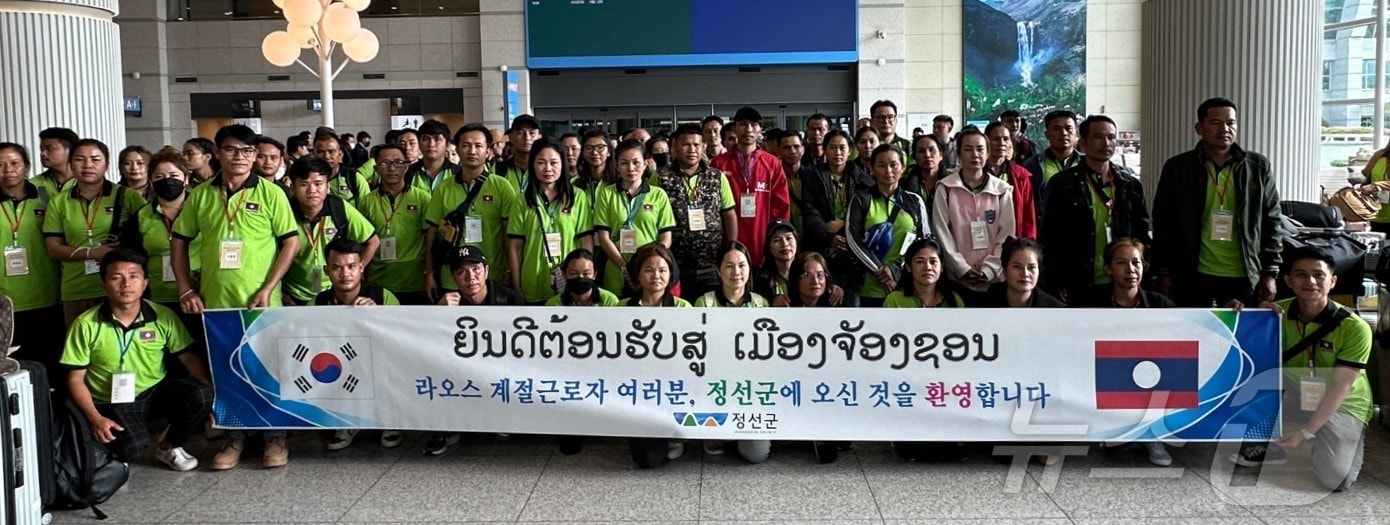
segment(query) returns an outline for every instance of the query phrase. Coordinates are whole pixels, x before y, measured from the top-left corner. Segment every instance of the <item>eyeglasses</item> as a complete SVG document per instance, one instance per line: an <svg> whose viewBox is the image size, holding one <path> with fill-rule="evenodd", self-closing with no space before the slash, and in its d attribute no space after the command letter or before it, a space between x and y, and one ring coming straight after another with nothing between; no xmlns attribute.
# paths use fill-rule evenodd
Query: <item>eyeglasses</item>
<svg viewBox="0 0 1390 525"><path fill-rule="evenodd" d="M800 275L802 279L808 279L816 281L823 281L827 280L828 276L827 272L820 271L822 272L806 272Z"/></svg>
<svg viewBox="0 0 1390 525"><path fill-rule="evenodd" d="M377 165L388 168L396 168L403 167L409 164L407 161L401 160L390 160L386 161L381 161L377 162Z"/></svg>
<svg viewBox="0 0 1390 525"><path fill-rule="evenodd" d="M606 145L600 144L598 145L591 145L583 146L583 150L587 152L599 152L604 151L609 147Z"/></svg>
<svg viewBox="0 0 1390 525"><path fill-rule="evenodd" d="M889 121L896 120L896 115L876 115L871 118L877 121Z"/></svg>
<svg viewBox="0 0 1390 525"><path fill-rule="evenodd" d="M255 156L256 151L255 147L246 147L240 148L229 146L221 147L221 152L226 156L248 158Z"/></svg>

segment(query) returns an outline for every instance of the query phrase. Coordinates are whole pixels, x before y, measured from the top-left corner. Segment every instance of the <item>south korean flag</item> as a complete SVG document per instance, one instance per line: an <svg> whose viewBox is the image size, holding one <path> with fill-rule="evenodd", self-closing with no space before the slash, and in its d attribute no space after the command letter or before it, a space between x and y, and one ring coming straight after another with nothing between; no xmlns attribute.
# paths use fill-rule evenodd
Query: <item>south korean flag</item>
<svg viewBox="0 0 1390 525"><path fill-rule="evenodd" d="M319 338L287 338L279 340L279 361L280 397L287 400L305 400L338 399L353 400L374 399L374 390L371 375L371 346L369 337L323 337Z"/></svg>

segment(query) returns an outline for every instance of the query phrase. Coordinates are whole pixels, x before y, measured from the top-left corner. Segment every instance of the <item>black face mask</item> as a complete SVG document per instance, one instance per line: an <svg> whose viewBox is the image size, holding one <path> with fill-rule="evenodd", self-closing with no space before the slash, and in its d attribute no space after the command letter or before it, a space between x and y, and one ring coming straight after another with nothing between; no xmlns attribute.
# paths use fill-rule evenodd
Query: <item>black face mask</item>
<svg viewBox="0 0 1390 525"><path fill-rule="evenodd" d="M582 296L592 291L596 284L593 278L572 278L566 280L566 292L573 296Z"/></svg>
<svg viewBox="0 0 1390 525"><path fill-rule="evenodd" d="M185 192L185 185L182 180L171 178L164 178L153 183L153 193L160 199L168 201L177 199Z"/></svg>
<svg viewBox="0 0 1390 525"><path fill-rule="evenodd" d="M659 169L663 169L669 165L670 159L670 153L657 153L652 155L652 157L656 165Z"/></svg>

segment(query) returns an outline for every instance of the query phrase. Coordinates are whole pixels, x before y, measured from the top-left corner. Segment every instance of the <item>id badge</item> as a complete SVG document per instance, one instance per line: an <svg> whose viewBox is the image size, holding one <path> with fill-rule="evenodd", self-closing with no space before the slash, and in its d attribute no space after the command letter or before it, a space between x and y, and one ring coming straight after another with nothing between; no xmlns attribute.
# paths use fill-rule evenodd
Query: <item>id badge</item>
<svg viewBox="0 0 1390 525"><path fill-rule="evenodd" d="M1225 211L1218 211L1212 213L1211 220L1211 240L1216 241L1233 241L1232 232L1234 224L1234 216L1231 212Z"/></svg>
<svg viewBox="0 0 1390 525"><path fill-rule="evenodd" d="M1378 194L1378 199L1381 204L1390 204L1390 190L1380 190L1376 193Z"/></svg>
<svg viewBox="0 0 1390 525"><path fill-rule="evenodd" d="M310 270L308 278L310 290L315 294L322 292L324 288L323 284L324 276L322 268L321 267Z"/></svg>
<svg viewBox="0 0 1390 525"><path fill-rule="evenodd" d="M620 253L625 254L634 254L637 249L637 238L636 231L631 229L624 229L620 231L619 242Z"/></svg>
<svg viewBox="0 0 1390 525"><path fill-rule="evenodd" d="M135 402L136 392L136 377L134 373L130 372L117 372L112 375L111 383L110 402L114 404L127 403Z"/></svg>
<svg viewBox="0 0 1390 525"><path fill-rule="evenodd" d="M553 257L562 253L562 246L561 242L562 238L560 233L554 232L554 233L545 233L545 240L548 252Z"/></svg>
<svg viewBox="0 0 1390 525"><path fill-rule="evenodd" d="M756 196L751 193L741 195L740 200L740 217L745 218L752 218L756 216Z"/></svg>
<svg viewBox="0 0 1390 525"><path fill-rule="evenodd" d="M176 281L176 277L172 267L172 259L170 254L165 254L161 256L162 272L162 282L168 283Z"/></svg>
<svg viewBox="0 0 1390 525"><path fill-rule="evenodd" d="M393 261L397 259L397 238L390 236L388 237L382 237L380 240L380 248L379 252L383 261Z"/></svg>
<svg viewBox="0 0 1390 525"><path fill-rule="evenodd" d="M100 262L96 260L84 260L84 274L89 275L98 274L100 271Z"/></svg>
<svg viewBox="0 0 1390 525"><path fill-rule="evenodd" d="M899 255L900 257L905 256L908 248L917 240L917 236L915 232L909 230L906 234L900 248Z"/></svg>
<svg viewBox="0 0 1390 525"><path fill-rule="evenodd" d="M221 241L219 247L219 269L228 270L236 270L242 268L242 251L243 245L240 240L229 240Z"/></svg>
<svg viewBox="0 0 1390 525"><path fill-rule="evenodd" d="M1107 245L1113 241L1113 228L1108 225L1105 228L1105 237Z"/></svg>
<svg viewBox="0 0 1390 525"><path fill-rule="evenodd" d="M1326 392L1326 384L1322 379L1305 377L1300 380L1300 406L1301 410L1310 412L1315 411L1322 400Z"/></svg>
<svg viewBox="0 0 1390 525"><path fill-rule="evenodd" d="M701 208L690 208L688 211L688 215L689 231L694 232L704 231L707 228L705 219L704 210Z"/></svg>
<svg viewBox="0 0 1390 525"><path fill-rule="evenodd" d="M4 249L5 273L7 277L28 275L29 271L29 261L27 253L27 248L17 246L13 246Z"/></svg>
<svg viewBox="0 0 1390 525"><path fill-rule="evenodd" d="M479 217L465 217L465 243L481 243L483 240L483 234L482 219Z"/></svg>
<svg viewBox="0 0 1390 525"><path fill-rule="evenodd" d="M980 250L989 248L988 224L984 221L976 220L978 221L972 221L970 225L972 249L976 250Z"/></svg>

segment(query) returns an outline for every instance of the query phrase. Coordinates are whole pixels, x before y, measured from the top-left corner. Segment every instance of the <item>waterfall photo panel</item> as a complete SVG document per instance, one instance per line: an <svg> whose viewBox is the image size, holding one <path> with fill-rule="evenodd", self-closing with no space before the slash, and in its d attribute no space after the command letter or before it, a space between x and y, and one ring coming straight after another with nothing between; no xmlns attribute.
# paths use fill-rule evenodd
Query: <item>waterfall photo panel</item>
<svg viewBox="0 0 1390 525"><path fill-rule="evenodd" d="M1041 118L1049 111L1063 108L1082 114L1085 108L1087 0L964 0L963 15L964 82L966 122L995 121L1001 112L1011 109L1018 110L1030 125L1026 133L1029 138L1042 143L1045 126Z"/></svg>

